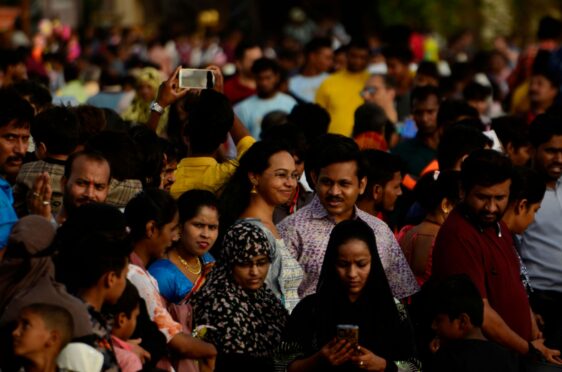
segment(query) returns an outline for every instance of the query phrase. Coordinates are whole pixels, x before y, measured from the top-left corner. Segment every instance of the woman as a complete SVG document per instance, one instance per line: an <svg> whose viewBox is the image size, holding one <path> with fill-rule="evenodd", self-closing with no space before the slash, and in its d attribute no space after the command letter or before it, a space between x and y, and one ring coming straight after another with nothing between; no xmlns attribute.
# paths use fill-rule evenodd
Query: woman
<svg viewBox="0 0 562 372"><path fill-rule="evenodd" d="M184 193L178 200L180 232L180 238L177 244L165 254L165 258L157 260L150 266L149 271L156 279L162 296L169 302L177 304L186 303L194 293L202 287L215 262L214 257L208 252L218 238L219 217L217 207L217 200L214 194L205 190L191 190Z"/></svg>
<svg viewBox="0 0 562 372"><path fill-rule="evenodd" d="M208 331L208 340L216 346L218 351L216 371L268 371L273 369L272 354L281 341L281 334L287 319L287 312L281 303L264 283L272 258L272 248L264 231L255 224L247 222L238 222L226 232L223 243L222 259L211 274L209 281L199 292L195 294L192 301L196 325L205 325L216 329Z"/></svg>
<svg viewBox="0 0 562 372"><path fill-rule="evenodd" d="M452 171L442 172L434 171L423 176L416 185L414 192L417 201L427 213L422 222L416 226L408 225L402 228L397 238L407 260L420 286L421 286L431 277L432 252L435 239L440 228L450 212L459 201L460 186L458 172Z"/></svg>
<svg viewBox="0 0 562 372"><path fill-rule="evenodd" d="M361 220L349 220L338 223L332 231L324 260L316 294L311 295L302 300L293 311L286 330L286 340L297 347L297 353L300 357L289 364L288 371L341 370L395 371L401 368L414 368L409 370L417 370L416 361L412 359L414 348L413 334L403 307L392 296L377 250L374 234L371 228ZM358 325L358 346L354 346L346 340L336 338L337 325Z"/></svg>
<svg viewBox="0 0 562 372"><path fill-rule="evenodd" d="M137 195L130 201L125 210L125 215L130 231L130 236L133 243L133 252L130 257L130 263L127 277L135 286L146 303L147 309L151 319L165 336L168 347L178 358L173 365L177 371L196 371L197 368L193 362L186 366L182 364L182 368L177 368L179 363L186 359L199 359L203 361L199 364L201 370L211 370L216 351L212 345L195 339L189 334L183 331L183 325L175 321L167 309L159 290L158 283L146 269L150 263L162 257L166 249L170 247L177 238L178 221L179 217L174 199L164 191L157 189L147 189ZM169 364L161 364L160 367L169 367Z"/></svg>
<svg viewBox="0 0 562 372"><path fill-rule="evenodd" d="M164 80L160 71L152 67L145 67L140 72L137 78L136 94L130 106L123 112L122 116L124 120L145 124L148 120L151 112L150 107L151 102L155 99L160 85ZM161 117L156 131L158 135L164 135L166 132L166 125L168 118L168 109L165 109L164 113Z"/></svg>
<svg viewBox="0 0 562 372"><path fill-rule="evenodd" d="M273 141L262 141L254 144L242 157L238 168L225 188L221 198L221 224L226 230L236 219L252 223L261 228L267 235L273 248L273 262L266 282L268 286L283 303L290 312L299 300L297 291L303 276L303 271L298 262L289 252L279 234L273 221L275 207L287 203L293 194L297 183L297 176L294 160L289 148L281 143Z"/></svg>

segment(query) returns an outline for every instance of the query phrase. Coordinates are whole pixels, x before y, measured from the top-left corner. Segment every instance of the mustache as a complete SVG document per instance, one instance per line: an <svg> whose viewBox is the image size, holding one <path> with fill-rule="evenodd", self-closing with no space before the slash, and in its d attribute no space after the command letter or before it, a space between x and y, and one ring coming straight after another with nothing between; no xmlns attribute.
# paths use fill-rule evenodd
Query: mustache
<svg viewBox="0 0 562 372"><path fill-rule="evenodd" d="M6 160L6 162L23 161L24 157L20 155L16 155L14 156L9 156Z"/></svg>
<svg viewBox="0 0 562 372"><path fill-rule="evenodd" d="M335 196L327 196L326 199L328 201L330 201L343 202L343 198Z"/></svg>

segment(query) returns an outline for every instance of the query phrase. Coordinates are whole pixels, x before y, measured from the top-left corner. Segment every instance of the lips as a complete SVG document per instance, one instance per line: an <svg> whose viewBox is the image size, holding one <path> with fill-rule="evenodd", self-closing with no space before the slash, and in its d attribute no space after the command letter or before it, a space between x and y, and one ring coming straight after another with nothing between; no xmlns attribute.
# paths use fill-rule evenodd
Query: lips
<svg viewBox="0 0 562 372"><path fill-rule="evenodd" d="M200 241L198 242L196 242L196 243L200 249L205 249L209 248L210 244L208 242Z"/></svg>

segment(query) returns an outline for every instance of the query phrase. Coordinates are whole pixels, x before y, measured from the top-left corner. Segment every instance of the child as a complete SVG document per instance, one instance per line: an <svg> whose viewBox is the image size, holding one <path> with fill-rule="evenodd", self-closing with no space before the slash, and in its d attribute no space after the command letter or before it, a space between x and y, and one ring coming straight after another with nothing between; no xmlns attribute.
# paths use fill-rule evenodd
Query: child
<svg viewBox="0 0 562 372"><path fill-rule="evenodd" d="M23 308L18 319L16 328L12 333L14 354L24 360L24 371L43 372L52 372L57 371L56 359L59 353L70 340L73 332L73 322L71 314L65 309L59 306L46 304L42 304L36 303Z"/></svg>
<svg viewBox="0 0 562 372"><path fill-rule="evenodd" d="M456 275L450 277L438 285L434 292L433 305L433 328L437 334L440 345L435 355L433 371L480 372L514 372L518 370L516 356L500 346L487 340L482 333L481 326L483 322L484 305L478 290L466 275Z"/></svg>
<svg viewBox="0 0 562 372"><path fill-rule="evenodd" d="M111 306L110 310L114 317L114 322L112 330L112 341L119 366L123 372L135 372L142 369L142 364L140 359L136 354L131 351L131 347L127 342L135 330L140 309L140 297L137 289L128 279L124 291L115 305Z"/></svg>

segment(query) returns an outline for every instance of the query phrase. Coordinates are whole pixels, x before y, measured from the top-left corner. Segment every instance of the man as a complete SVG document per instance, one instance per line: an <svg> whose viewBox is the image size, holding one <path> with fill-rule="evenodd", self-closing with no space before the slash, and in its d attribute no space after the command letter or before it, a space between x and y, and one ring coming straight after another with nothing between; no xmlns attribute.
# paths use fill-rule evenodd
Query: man
<svg viewBox="0 0 562 372"><path fill-rule="evenodd" d="M522 237L520 253L527 267L533 289L531 296L531 302L535 311L543 317L546 343L549 347L560 348L562 344L562 268L560 264L562 260L562 227L560 223L562 216L562 182L560 178L562 174L562 130L559 117L543 115L537 117L529 129L529 138L535 150L533 161L534 167L547 182L547 187L543 200L535 217L535 222L530 225Z"/></svg>
<svg viewBox="0 0 562 372"><path fill-rule="evenodd" d="M410 91L413 85L413 78L410 72L409 66L413 59L412 51L407 47L390 46L384 49L383 54L386 60L388 75L393 78L396 84L396 95L395 100L399 121L404 121L410 113L411 106L410 103Z"/></svg>
<svg viewBox="0 0 562 372"><path fill-rule="evenodd" d="M435 159L441 133L437 124L437 115L440 103L440 96L437 88L432 86L416 87L412 92L411 96L412 108L412 114L418 130L415 137L400 144L394 148L392 152L402 158L406 165L406 169L409 174L415 177L420 175L422 171L431 161Z"/></svg>
<svg viewBox="0 0 562 372"><path fill-rule="evenodd" d="M457 274L467 274L478 289L484 301L484 314L483 331L490 340L496 342L521 355L533 354L533 349L538 350L548 361L557 363L555 358L560 352L544 347L544 340L538 339L539 331L533 331L534 321L525 289L520 278L520 268L509 229L501 219L508 205L512 173L512 165L508 158L494 150L480 150L474 152L463 161L461 172L461 181L463 201L448 217L440 229L436 239L433 254L433 274L437 280L443 280L449 276Z"/></svg>
<svg viewBox="0 0 562 372"><path fill-rule="evenodd" d="M373 150L364 150L363 154L366 164L366 175L367 179L366 192L360 195L357 202L357 207L363 211L380 219L385 220L384 215L393 211L397 200L402 193L401 185L402 179L402 174L401 172L403 163L399 157L383 151Z"/></svg>
<svg viewBox="0 0 562 372"><path fill-rule="evenodd" d="M31 122L31 133L36 144L35 154L39 160L24 164L18 174L14 188L14 207L20 217L28 214L26 202L29 197L28 193L32 188L36 178L44 172L48 172L52 190L51 205L52 213L57 214L62 206L63 190L61 184L61 180L63 176L65 163L69 155L76 150L79 140L79 126L77 117L69 108L61 107L53 107L38 114Z"/></svg>
<svg viewBox="0 0 562 372"><path fill-rule="evenodd" d="M61 186L64 191L62 207L56 217L53 217L50 200L52 194L52 190L48 173L44 173L35 180L29 200L28 207L31 214L36 214L41 215L59 225L63 224L69 216L81 206L90 203L103 203L107 198L111 176L109 163L100 153L84 151L70 155L65 163L64 174L61 180Z"/></svg>
<svg viewBox="0 0 562 372"><path fill-rule="evenodd" d="M2 102L2 107L0 110L0 258L4 251L11 229L17 220L17 216L13 207L13 198L10 181L14 181L22 165L24 157L26 153L30 136L29 129L30 122L33 116L33 109L29 103L11 90L5 89L0 89L0 102Z"/></svg>
<svg viewBox="0 0 562 372"><path fill-rule="evenodd" d="M530 108L525 117L527 123L530 124L537 115L543 113L553 105L559 93L560 82L556 75L549 71L548 67L538 68L540 67L534 67L529 84L529 96ZM537 56L535 62L539 62L542 57L542 53L550 54L546 52L540 52Z"/></svg>
<svg viewBox="0 0 562 372"><path fill-rule="evenodd" d="M256 90L256 82L252 74L251 69L255 61L263 57L261 48L256 43L243 42L239 43L235 50L235 61L237 73L234 77L228 80L224 85L224 93L233 105L255 94Z"/></svg>
<svg viewBox="0 0 562 372"><path fill-rule="evenodd" d="M19 81L27 80L27 69L25 63L25 54L19 50L9 49L0 50L0 70L2 73L1 87L7 87Z"/></svg>
<svg viewBox="0 0 562 372"><path fill-rule="evenodd" d="M361 93L361 95L366 102L375 104L379 106L384 110L386 115L391 122L394 123L398 122L398 115L396 110L394 101L396 96L395 83L393 79L388 75L372 74L366 82Z"/></svg>
<svg viewBox="0 0 562 372"><path fill-rule="evenodd" d="M307 102L314 102L317 90L324 80L329 76L328 72L331 68L333 64L333 52L330 39L316 38L307 43L305 47L305 54L306 58L305 63L300 73L289 79L289 91L299 98Z"/></svg>
<svg viewBox="0 0 562 372"><path fill-rule="evenodd" d="M346 69L337 72L328 77L320 86L317 91L315 101L321 106L327 110L331 117L331 121L328 132L351 136L353 127L353 116L355 111L363 102L360 94L363 87L369 76L369 73L367 69L369 60L369 47L366 42L358 40L352 40L347 47L347 56Z"/></svg>
<svg viewBox="0 0 562 372"><path fill-rule="evenodd" d="M302 298L315 292L331 230L338 223L344 220L359 218L371 226L377 240L377 247L391 290L396 298L403 299L417 292L419 288L404 256L392 232L384 222L360 210L355 206L358 196L364 192L367 182L360 152L354 140L338 135L329 134L320 137L314 146L315 156L310 162L317 195L308 205L281 221L277 227L289 250L304 268L304 278L299 289L299 296Z"/></svg>
<svg viewBox="0 0 562 372"><path fill-rule="evenodd" d="M267 58L262 58L255 61L252 67L252 72L256 80L256 94L248 98L234 106L234 111L241 121L246 127L254 138L260 138L262 120L267 113L274 111L280 111L290 113L297 102L293 97L279 91L279 87L281 70L278 64L275 60Z"/></svg>

